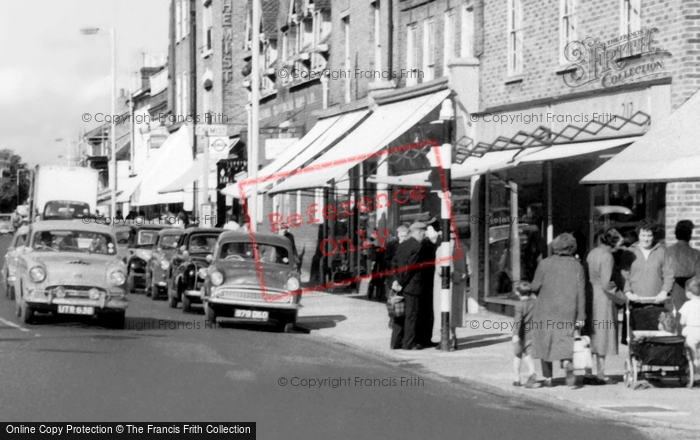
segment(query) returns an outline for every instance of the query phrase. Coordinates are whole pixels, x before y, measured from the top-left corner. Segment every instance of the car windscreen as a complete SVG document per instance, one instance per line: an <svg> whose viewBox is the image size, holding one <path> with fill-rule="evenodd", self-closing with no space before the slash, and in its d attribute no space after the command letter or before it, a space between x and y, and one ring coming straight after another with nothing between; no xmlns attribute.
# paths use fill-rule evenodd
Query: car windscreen
<svg viewBox="0 0 700 440"><path fill-rule="evenodd" d="M157 239L158 230L153 230L146 229L138 231L136 243L136 247L152 247L155 243Z"/></svg>
<svg viewBox="0 0 700 440"><path fill-rule="evenodd" d="M178 235L165 235L160 237L159 246L163 248L164 249L175 249L177 246L180 236Z"/></svg>
<svg viewBox="0 0 700 440"><path fill-rule="evenodd" d="M24 246L26 243L27 238L26 234L22 234L17 236L16 235L14 246L16 248L22 246Z"/></svg>
<svg viewBox="0 0 700 440"><path fill-rule="evenodd" d="M115 234L117 239L117 244L122 245L127 245L129 242L131 234L131 230L125 230L121 231L117 231Z"/></svg>
<svg viewBox="0 0 700 440"><path fill-rule="evenodd" d="M222 245L219 258L229 260L254 260L255 256L253 252L253 245L249 242L230 242ZM260 261L266 263L289 264L289 253L286 247L267 244L256 243L258 257Z"/></svg>
<svg viewBox="0 0 700 440"><path fill-rule="evenodd" d="M191 253L211 253L216 242L218 238L218 235L195 234L190 237L187 250Z"/></svg>
<svg viewBox="0 0 700 440"><path fill-rule="evenodd" d="M33 249L37 251L54 252L76 252L106 255L116 255L116 246L111 236L100 232L75 230L58 230L56 231L42 231L36 232L33 238Z"/></svg>
<svg viewBox="0 0 700 440"><path fill-rule="evenodd" d="M81 203L61 201L50 201L45 206L43 216L44 219L55 219L78 218L89 217L90 214L89 209L89 205L85 203Z"/></svg>

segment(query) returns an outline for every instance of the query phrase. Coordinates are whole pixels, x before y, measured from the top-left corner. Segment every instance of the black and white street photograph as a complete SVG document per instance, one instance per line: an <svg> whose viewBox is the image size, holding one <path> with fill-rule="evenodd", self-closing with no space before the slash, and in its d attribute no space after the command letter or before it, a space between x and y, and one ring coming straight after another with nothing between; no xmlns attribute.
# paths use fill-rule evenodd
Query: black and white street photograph
<svg viewBox="0 0 700 440"><path fill-rule="evenodd" d="M679 440L700 438L700 0L0 0L0 437L11 439L130 437L193 438L215 434L238 439L310 439Z"/></svg>

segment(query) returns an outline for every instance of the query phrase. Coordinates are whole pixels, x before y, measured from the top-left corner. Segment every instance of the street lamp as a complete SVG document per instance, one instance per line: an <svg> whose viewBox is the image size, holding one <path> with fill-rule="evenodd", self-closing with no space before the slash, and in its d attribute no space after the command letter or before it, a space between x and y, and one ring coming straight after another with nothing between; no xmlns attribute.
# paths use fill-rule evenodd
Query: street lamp
<svg viewBox="0 0 700 440"><path fill-rule="evenodd" d="M441 123L443 128L443 142L441 146L434 145L430 150L439 150L440 164L436 159L436 154L432 152L428 155L432 170L431 177L432 191L437 192L441 200L441 224L442 240L439 252L441 264L441 277L442 281L440 294L441 314L441 339L439 348L443 351L449 351L450 314L451 304L450 263L452 255L451 250L450 200L451 182L452 144L455 114L451 98L447 98L443 101L439 115L439 120L435 123Z"/></svg>
<svg viewBox="0 0 700 440"><path fill-rule="evenodd" d="M112 171L109 176L111 181L109 186L112 188L110 216L114 216L116 212L117 176L116 149L116 120L115 122L116 109L116 32L115 28L84 28L80 30L83 35L94 35L102 31L107 31L111 36L111 79L112 85L111 108L111 157Z"/></svg>

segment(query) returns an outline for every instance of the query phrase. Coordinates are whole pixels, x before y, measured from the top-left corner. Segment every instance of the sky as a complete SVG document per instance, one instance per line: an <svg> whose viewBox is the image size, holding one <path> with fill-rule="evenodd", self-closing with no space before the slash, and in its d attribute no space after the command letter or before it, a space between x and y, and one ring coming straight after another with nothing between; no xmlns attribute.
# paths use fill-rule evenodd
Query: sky
<svg viewBox="0 0 700 440"><path fill-rule="evenodd" d="M92 35L82 35L79 29L89 27L116 28L116 44L117 88L135 90L135 78L143 63L143 54L166 54L168 45L168 14L170 0L0 0L0 149L12 149L30 165L67 164L68 141L77 142L80 131L95 128L99 123L83 123L82 114L110 113L112 92L111 81L110 35L108 31Z"/></svg>

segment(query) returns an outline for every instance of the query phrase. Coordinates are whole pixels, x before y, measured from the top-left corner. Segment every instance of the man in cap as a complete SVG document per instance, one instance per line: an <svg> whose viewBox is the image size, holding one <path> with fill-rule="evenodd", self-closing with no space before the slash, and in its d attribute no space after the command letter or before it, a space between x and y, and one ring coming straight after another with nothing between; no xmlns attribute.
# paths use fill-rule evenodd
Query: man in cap
<svg viewBox="0 0 700 440"><path fill-rule="evenodd" d="M420 299L425 290L424 271L419 265L425 261L421 249L427 226L421 222L415 222L409 228L409 237L403 242L399 244L396 254L396 269L402 272L397 274L396 279L393 283L392 288L397 291L405 298L405 316L403 328L395 320L392 336L392 348L398 348L398 341L402 333L402 348L408 350L419 350L423 348L418 339L418 326Z"/></svg>
<svg viewBox="0 0 700 440"><path fill-rule="evenodd" d="M682 220L677 223L675 229L676 243L668 247L666 251L666 258L674 274L674 282L671 296L673 304L677 311L687 300L685 293L685 285L686 281L694 276L700 276L700 251L691 247L689 243L692 237L694 226L693 222L689 220Z"/></svg>

